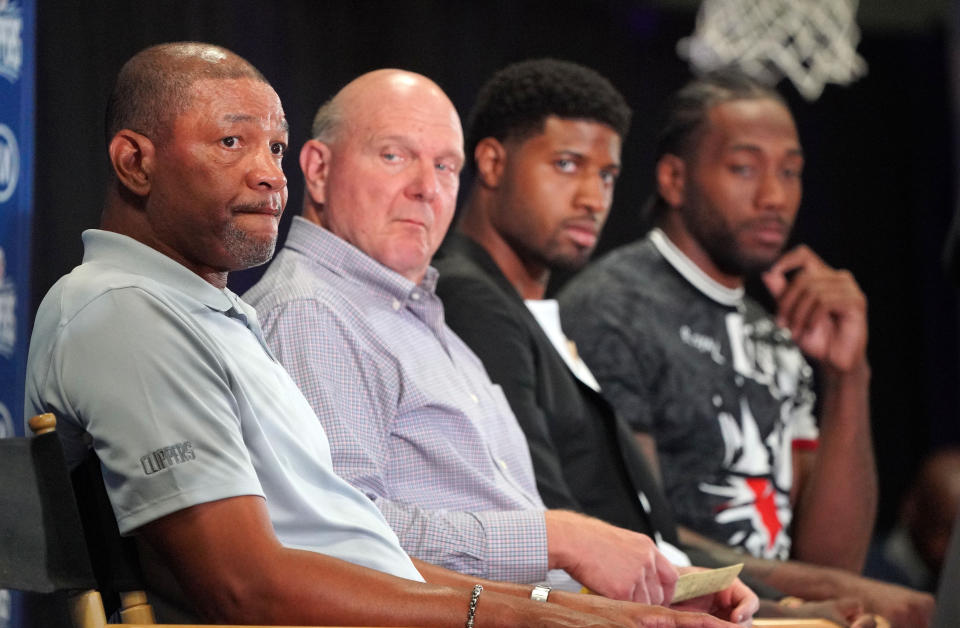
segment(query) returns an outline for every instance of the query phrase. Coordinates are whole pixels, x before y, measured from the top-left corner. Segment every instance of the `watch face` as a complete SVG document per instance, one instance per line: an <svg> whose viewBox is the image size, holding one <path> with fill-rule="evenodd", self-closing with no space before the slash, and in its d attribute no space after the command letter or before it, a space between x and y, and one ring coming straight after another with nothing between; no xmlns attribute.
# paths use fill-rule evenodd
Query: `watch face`
<svg viewBox="0 0 960 628"><path fill-rule="evenodd" d="M546 586L538 585L534 587L531 593L531 599L535 601L542 602L546 602L548 598L551 588Z"/></svg>

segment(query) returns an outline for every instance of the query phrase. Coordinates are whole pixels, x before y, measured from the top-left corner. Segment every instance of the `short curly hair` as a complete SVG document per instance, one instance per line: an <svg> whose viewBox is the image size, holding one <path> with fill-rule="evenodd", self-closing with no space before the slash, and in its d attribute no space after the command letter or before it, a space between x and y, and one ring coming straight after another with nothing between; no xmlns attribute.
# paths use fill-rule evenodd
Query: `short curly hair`
<svg viewBox="0 0 960 628"><path fill-rule="evenodd" d="M585 119L609 125L622 139L628 133L632 111L621 94L609 81L594 70L572 62L546 58L523 61L509 65L494 74L480 89L476 102L468 117L466 151L470 165L474 165L474 154L477 143L487 137L493 137L502 142L508 139L522 139L542 131L545 119L552 115L567 119Z"/></svg>

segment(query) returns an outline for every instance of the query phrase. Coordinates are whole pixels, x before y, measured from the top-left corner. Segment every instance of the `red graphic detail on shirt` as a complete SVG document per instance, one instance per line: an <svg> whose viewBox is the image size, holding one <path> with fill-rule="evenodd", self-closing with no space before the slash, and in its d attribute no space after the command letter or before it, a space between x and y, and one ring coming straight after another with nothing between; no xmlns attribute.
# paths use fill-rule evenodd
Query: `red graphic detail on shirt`
<svg viewBox="0 0 960 628"><path fill-rule="evenodd" d="M774 500L776 493L770 480L763 478L746 478L746 483L755 495L755 507L768 533L768 547L773 548L776 539L783 527L777 513L777 508Z"/></svg>

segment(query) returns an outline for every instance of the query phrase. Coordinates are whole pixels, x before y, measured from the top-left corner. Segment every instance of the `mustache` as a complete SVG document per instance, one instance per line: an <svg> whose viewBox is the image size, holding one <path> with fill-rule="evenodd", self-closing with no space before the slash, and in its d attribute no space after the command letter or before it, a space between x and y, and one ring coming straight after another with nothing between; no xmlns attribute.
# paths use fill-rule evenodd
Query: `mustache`
<svg viewBox="0 0 960 628"><path fill-rule="evenodd" d="M753 226L771 226L775 225L786 230L790 228L790 224L781 216L776 214L763 216L749 220L746 224Z"/></svg>
<svg viewBox="0 0 960 628"><path fill-rule="evenodd" d="M564 220L561 224L565 227L569 226L583 228L587 227L592 228L598 231L602 225L601 219L597 216L593 214L588 214Z"/></svg>
<svg viewBox="0 0 960 628"><path fill-rule="evenodd" d="M230 210L235 213L258 213L271 214L278 217L282 212L282 208L279 203L273 203L269 201L262 201L257 203L240 203L230 206Z"/></svg>

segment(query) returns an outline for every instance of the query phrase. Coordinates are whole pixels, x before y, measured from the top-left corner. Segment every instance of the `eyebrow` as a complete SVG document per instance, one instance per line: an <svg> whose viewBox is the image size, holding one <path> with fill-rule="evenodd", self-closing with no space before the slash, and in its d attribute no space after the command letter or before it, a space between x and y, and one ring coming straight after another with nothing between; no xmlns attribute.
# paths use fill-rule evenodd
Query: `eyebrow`
<svg viewBox="0 0 960 628"><path fill-rule="evenodd" d="M587 160L587 155L576 150L560 148L554 151L554 156L565 155L572 156L577 159L583 160ZM617 168L621 168L621 163L619 160L613 161L602 167L607 168L612 167Z"/></svg>
<svg viewBox="0 0 960 628"><path fill-rule="evenodd" d="M411 137L401 134L389 134L391 135L373 136L372 143L394 142L402 145L408 147L415 143ZM451 156L463 161L465 156L462 150L455 149L441 153L441 156Z"/></svg>
<svg viewBox="0 0 960 628"><path fill-rule="evenodd" d="M760 153L764 150L758 145L746 143L742 143L740 144L735 144L730 146L727 150L731 152L738 151L746 151ZM790 156L795 156L804 157L802 149L798 147L789 149L787 152Z"/></svg>
<svg viewBox="0 0 960 628"><path fill-rule="evenodd" d="M253 122L257 122L261 119L260 117L248 114L226 114L223 118L224 121L230 123ZM289 132L289 123L284 117L280 123L281 130L285 132Z"/></svg>

